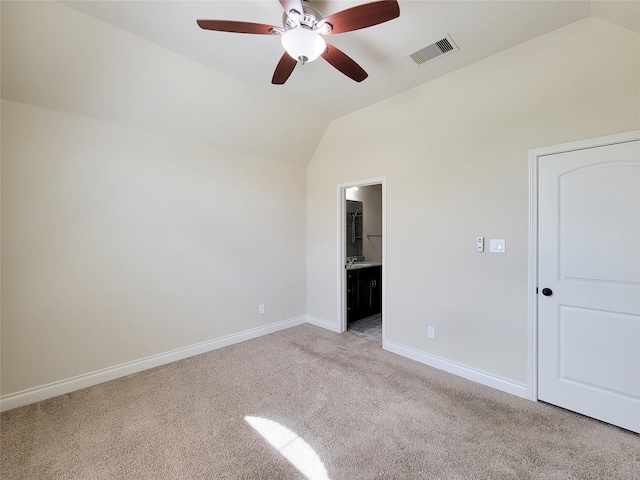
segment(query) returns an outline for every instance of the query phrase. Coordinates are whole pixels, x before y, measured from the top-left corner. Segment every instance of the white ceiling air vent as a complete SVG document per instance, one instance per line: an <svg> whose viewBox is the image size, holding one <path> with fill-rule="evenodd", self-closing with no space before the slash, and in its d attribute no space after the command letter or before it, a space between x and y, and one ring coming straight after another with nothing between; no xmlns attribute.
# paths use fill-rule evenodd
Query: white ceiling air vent
<svg viewBox="0 0 640 480"><path fill-rule="evenodd" d="M449 35L446 36L421 48L407 55L419 66L432 60L458 51L458 48Z"/></svg>

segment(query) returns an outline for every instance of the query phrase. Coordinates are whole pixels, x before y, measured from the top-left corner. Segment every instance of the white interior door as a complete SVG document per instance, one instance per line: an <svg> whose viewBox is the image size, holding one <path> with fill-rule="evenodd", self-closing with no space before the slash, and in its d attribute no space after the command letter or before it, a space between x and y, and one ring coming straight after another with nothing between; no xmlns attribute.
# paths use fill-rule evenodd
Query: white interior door
<svg viewBox="0 0 640 480"><path fill-rule="evenodd" d="M539 159L538 275L539 281L538 308L538 398L542 400L636 432L640 432L640 141L623 143L544 156Z"/></svg>

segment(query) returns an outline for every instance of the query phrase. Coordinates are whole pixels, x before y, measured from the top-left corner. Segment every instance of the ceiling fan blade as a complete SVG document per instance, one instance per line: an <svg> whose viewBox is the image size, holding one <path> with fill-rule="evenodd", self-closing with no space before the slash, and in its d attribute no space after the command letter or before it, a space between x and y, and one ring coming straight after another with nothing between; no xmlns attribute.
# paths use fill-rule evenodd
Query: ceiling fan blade
<svg viewBox="0 0 640 480"><path fill-rule="evenodd" d="M282 27L270 26L270 25L247 22L224 20L202 20L198 19L197 23L202 29L226 32L238 33L271 35L275 31L282 31Z"/></svg>
<svg viewBox="0 0 640 480"><path fill-rule="evenodd" d="M340 50L332 45L327 44L327 51L322 56L323 58L338 70L355 81L360 82L367 78L368 74L352 59Z"/></svg>
<svg viewBox="0 0 640 480"><path fill-rule="evenodd" d="M285 12L288 15L291 10L296 10L299 14L303 14L303 12L302 4L301 0L280 0L280 4L281 4Z"/></svg>
<svg viewBox="0 0 640 480"><path fill-rule="evenodd" d="M274 72L272 80L272 84L281 85L285 83L290 76L295 67L298 62L294 59L286 52L285 52L281 58Z"/></svg>
<svg viewBox="0 0 640 480"><path fill-rule="evenodd" d="M346 9L329 16L323 19L320 24L327 23L331 24L332 28L331 34L343 33L376 25L399 17L400 13L399 6L396 0L383 0Z"/></svg>

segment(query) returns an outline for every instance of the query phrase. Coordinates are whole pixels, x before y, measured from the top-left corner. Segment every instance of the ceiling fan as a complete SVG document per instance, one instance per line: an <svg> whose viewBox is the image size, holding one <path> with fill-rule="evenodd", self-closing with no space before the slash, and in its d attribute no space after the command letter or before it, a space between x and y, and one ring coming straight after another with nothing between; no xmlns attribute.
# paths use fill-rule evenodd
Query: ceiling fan
<svg viewBox="0 0 640 480"><path fill-rule="evenodd" d="M333 45L326 43L322 36L352 31L376 25L399 17L399 6L396 0L383 0L361 5L340 11L325 18L315 9L303 4L301 0L279 0L284 10L282 27L247 22L226 20L197 20L197 24L203 29L226 32L251 34L276 35L281 36L281 42L286 51L281 58L273 75L272 84L285 84L298 62L302 64L313 61L320 56L341 72L357 82L364 80L368 75L355 61Z"/></svg>

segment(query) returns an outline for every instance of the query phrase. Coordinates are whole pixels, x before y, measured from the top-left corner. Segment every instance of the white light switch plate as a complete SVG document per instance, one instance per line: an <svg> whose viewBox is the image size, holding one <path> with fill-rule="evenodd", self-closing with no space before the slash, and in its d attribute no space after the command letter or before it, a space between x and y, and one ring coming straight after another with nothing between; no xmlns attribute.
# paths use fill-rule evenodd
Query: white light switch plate
<svg viewBox="0 0 640 480"><path fill-rule="evenodd" d="M490 253L505 253L506 251L506 243L505 239L490 239Z"/></svg>

